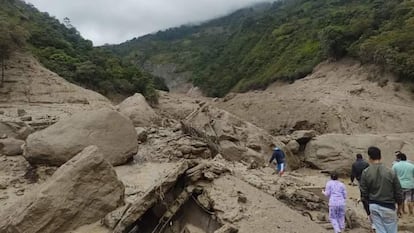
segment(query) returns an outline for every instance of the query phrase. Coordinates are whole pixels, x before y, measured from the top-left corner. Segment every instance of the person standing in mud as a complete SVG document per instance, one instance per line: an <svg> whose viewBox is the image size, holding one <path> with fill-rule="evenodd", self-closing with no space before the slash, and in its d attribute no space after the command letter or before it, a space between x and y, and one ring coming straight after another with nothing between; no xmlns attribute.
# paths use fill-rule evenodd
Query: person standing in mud
<svg viewBox="0 0 414 233"><path fill-rule="evenodd" d="M369 147L368 150L369 160L371 165L362 172L360 187L361 197L361 201L365 202L369 204L370 219L371 219L377 233L397 233L398 229L398 217L401 213L401 207L403 200L403 198L401 186L397 176L389 169L384 166L381 162L381 152L379 148L375 147ZM396 212L396 204L398 204L398 208Z"/></svg>
<svg viewBox="0 0 414 233"><path fill-rule="evenodd" d="M392 168L395 173L397 176L400 182L402 189L404 201L402 205L402 211L405 215L405 201L407 204L408 210L410 215L414 214L413 213L414 195L414 165L408 162L405 154L401 153L400 156L400 160L399 162L394 164Z"/></svg>
<svg viewBox="0 0 414 233"><path fill-rule="evenodd" d="M363 158L361 154L357 154L356 157L356 161L352 164L351 181L350 185L355 185L354 182L355 178L357 180L358 184L360 183L361 175L364 169L368 167L369 165Z"/></svg>
<svg viewBox="0 0 414 233"><path fill-rule="evenodd" d="M338 181L338 175L335 171L330 173L331 180L327 182L325 189L326 190L322 190L322 193L329 198L329 218L335 232L336 233L342 232L345 228L346 200L346 190L345 186L342 182Z"/></svg>
<svg viewBox="0 0 414 233"><path fill-rule="evenodd" d="M282 176L285 170L285 165L286 167L285 160L285 153L279 147L275 147L273 150L273 153L270 159L269 164L270 164L274 161L276 161L277 165L276 166L276 171L279 176Z"/></svg>

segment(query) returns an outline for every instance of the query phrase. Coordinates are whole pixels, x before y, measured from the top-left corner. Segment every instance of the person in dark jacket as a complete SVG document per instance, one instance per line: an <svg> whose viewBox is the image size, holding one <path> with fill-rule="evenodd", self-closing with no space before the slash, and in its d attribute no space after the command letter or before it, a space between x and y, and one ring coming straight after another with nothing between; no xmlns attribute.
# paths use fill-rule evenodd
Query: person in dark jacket
<svg viewBox="0 0 414 233"><path fill-rule="evenodd" d="M355 179L358 181L358 185L360 183L361 175L364 169L368 167L369 165L369 163L364 160L361 154L357 154L356 157L356 161L352 164L351 181L350 185L354 185L354 181Z"/></svg>
<svg viewBox="0 0 414 233"><path fill-rule="evenodd" d="M360 184L361 201L369 204L369 211L371 220L375 227L377 233L398 233L398 214L400 216L403 199L402 189L399 181L397 175L381 163L381 152L379 148L375 147L368 147L368 153L371 165L362 172ZM398 209L396 212L396 204L398 204Z"/></svg>
<svg viewBox="0 0 414 233"><path fill-rule="evenodd" d="M286 166L285 159L285 153L279 147L275 147L273 150L273 153L271 158L269 162L270 165L274 160L277 163L276 170L280 177L281 176L282 176L285 170L285 164Z"/></svg>

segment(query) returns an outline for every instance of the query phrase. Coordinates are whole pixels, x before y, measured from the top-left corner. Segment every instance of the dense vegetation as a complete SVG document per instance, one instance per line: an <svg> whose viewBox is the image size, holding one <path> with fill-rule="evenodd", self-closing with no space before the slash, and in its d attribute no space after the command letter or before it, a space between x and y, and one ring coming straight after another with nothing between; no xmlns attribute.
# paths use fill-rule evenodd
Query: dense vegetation
<svg viewBox="0 0 414 233"><path fill-rule="evenodd" d="M264 4L247 9L240 10L228 16L195 26L182 26L131 40L117 46L112 46L108 48L121 56L141 64L145 62L160 63L176 63L180 67L179 71L192 71L192 82L211 96L224 96L229 90L243 91L265 87L276 80L293 81L303 77L312 71L315 65L328 58L338 59L344 56L352 56L364 62L377 64L387 70L395 73L401 80L414 81L414 1L410 0L283 0L270 4Z"/></svg>
<svg viewBox="0 0 414 233"><path fill-rule="evenodd" d="M94 48L91 41L83 39L75 28L70 24L70 20L66 18L63 24L46 13L41 13L34 7L19 0L0 0L0 53L5 57L1 56L1 61L7 59L11 52L24 46L37 56L41 63L51 70L55 72L69 81L99 92L107 96L120 95L125 96L138 92L142 93L149 101L157 102L157 95L154 88L158 85L163 86L159 79L155 79L150 75L142 72L133 64L123 61L119 58L111 53L100 48Z"/></svg>

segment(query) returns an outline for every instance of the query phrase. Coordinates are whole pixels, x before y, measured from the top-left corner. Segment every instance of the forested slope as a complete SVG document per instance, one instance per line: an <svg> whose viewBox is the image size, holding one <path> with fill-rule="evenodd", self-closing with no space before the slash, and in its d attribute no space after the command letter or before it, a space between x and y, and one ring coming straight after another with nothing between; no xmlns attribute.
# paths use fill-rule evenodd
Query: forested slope
<svg viewBox="0 0 414 233"><path fill-rule="evenodd" d="M304 77L319 63L328 58L337 59L346 56L354 57L365 63L374 63L395 74L403 81L414 81L414 17L414 1L410 0L284 0L236 11L231 15L193 26L182 26L131 40L119 45L107 47L118 55L142 65L146 62L158 64L167 63L176 63L179 67L179 71L192 71L192 82L210 96L223 96L231 90L241 91L262 88L277 80L291 81Z"/></svg>
<svg viewBox="0 0 414 233"><path fill-rule="evenodd" d="M157 97L154 87L159 84L163 86L150 75L140 71L136 66L124 61L110 52L99 48L94 48L91 41L84 39L74 27L70 23L70 19L65 19L63 24L58 20L47 13L39 12L35 7L20 0L0 0L0 47L3 60L7 64L7 58L14 49L27 50L33 53L44 66L60 75L69 81L109 96L114 95L128 96L136 92L142 93L149 99L155 101Z"/></svg>

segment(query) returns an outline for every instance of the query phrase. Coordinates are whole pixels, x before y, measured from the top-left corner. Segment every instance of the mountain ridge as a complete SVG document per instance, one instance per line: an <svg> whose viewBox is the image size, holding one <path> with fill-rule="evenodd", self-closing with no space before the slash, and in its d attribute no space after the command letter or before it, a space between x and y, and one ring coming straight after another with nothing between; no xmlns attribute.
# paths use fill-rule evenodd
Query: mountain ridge
<svg viewBox="0 0 414 233"><path fill-rule="evenodd" d="M410 43L414 38L414 34L409 29L414 27L414 7L412 2L395 0L388 1L378 0L349 1L333 0L292 0L275 2L263 11L256 12L251 8L242 9L222 18L216 19L197 26L184 26L141 37L115 46L105 47L113 52L134 63L141 66L147 62L158 64L175 63L180 71L193 73L190 82L199 87L209 96L223 96L230 91L243 91L266 88L270 84L278 80L292 82L309 74L316 65L327 59L338 59L345 56L353 57L364 63L372 63L396 74L401 81L413 81L414 71L410 57L414 52L414 48Z"/></svg>

